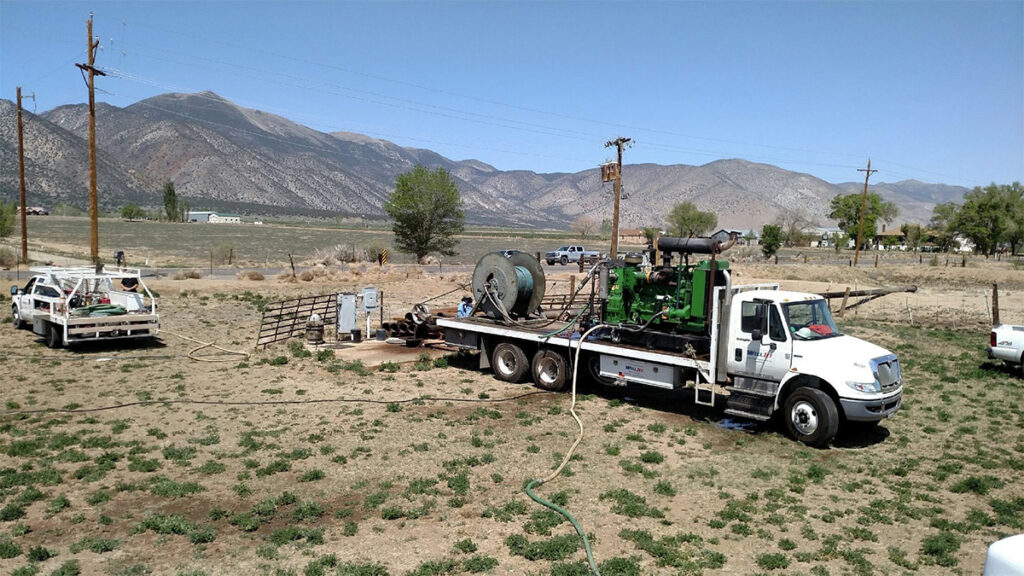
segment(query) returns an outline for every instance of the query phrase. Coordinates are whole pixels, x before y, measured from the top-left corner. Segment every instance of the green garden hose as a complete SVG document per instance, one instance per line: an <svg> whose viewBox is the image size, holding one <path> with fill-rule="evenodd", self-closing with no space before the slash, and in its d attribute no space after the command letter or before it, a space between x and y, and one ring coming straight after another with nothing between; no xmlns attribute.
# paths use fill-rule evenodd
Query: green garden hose
<svg viewBox="0 0 1024 576"><path fill-rule="evenodd" d="M540 497L533 493L532 489L535 484L543 484L543 480L531 480L526 486L525 491L530 498L544 506L549 508L557 512L569 520L583 541L586 554L590 569L595 576L600 576L600 573L596 565L590 545L589 540L582 528L575 518L566 510L551 502Z"/></svg>

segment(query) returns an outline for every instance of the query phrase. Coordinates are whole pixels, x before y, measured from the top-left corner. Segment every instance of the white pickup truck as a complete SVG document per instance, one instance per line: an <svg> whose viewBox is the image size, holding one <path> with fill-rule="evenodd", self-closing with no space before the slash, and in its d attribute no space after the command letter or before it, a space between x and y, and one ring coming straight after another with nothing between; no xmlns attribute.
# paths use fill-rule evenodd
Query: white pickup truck
<svg viewBox="0 0 1024 576"><path fill-rule="evenodd" d="M577 262L582 259L586 262L591 262L601 257L600 252L596 251L586 251L582 245L569 245L560 247L556 250L545 253L545 260L548 265L554 265L556 262L562 265L566 265L571 262Z"/></svg>
<svg viewBox="0 0 1024 576"><path fill-rule="evenodd" d="M159 331L159 321L156 299L143 282L140 270L119 268L114 271L97 273L93 268L38 267L30 269L34 274L23 287L11 286L12 305L11 310L13 326L18 329L30 326L35 334L42 336L47 346L54 348L82 342L156 337Z"/></svg>
<svg viewBox="0 0 1024 576"><path fill-rule="evenodd" d="M1010 365L1015 365L1024 377L1024 326L1002 324L991 329L990 342L987 348L987 354L990 359L999 359Z"/></svg>

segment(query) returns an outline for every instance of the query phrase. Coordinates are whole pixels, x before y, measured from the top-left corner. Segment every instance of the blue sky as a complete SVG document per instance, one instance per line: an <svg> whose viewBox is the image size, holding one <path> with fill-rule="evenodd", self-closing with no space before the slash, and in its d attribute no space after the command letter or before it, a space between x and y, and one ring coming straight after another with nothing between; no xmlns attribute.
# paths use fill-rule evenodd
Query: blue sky
<svg viewBox="0 0 1024 576"><path fill-rule="evenodd" d="M876 170L871 182L914 179L968 186L1024 180L1024 2L401 2L32 2L1 0L0 5L0 97L14 100L16 85L37 99L24 102L27 109L41 112L63 104L86 102L87 92L74 62L85 62L86 22L91 9L101 46L96 65L110 75L97 81L98 99L120 107L159 93L211 90L241 105L275 113L322 131L351 131L436 151L455 160L474 158L508 171L573 172L597 166L614 155L603 143L620 135L635 139L625 163L704 164L721 158L741 158L809 173L831 182L858 181L869 156Z"/></svg>

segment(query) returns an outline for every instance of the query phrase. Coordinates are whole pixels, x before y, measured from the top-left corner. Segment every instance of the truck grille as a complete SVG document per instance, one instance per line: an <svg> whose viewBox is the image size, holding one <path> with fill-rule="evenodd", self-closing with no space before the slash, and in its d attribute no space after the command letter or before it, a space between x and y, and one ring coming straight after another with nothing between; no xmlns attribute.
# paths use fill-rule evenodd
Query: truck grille
<svg viewBox="0 0 1024 576"><path fill-rule="evenodd" d="M901 373L898 358L894 355L876 358L871 360L871 366L875 379L879 382L882 392L888 392L900 386L901 382Z"/></svg>

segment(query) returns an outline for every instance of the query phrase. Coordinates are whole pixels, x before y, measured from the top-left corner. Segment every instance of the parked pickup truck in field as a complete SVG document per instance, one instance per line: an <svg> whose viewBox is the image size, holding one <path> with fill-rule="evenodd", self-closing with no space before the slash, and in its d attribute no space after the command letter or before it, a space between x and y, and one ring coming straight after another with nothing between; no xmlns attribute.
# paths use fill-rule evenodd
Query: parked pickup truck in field
<svg viewBox="0 0 1024 576"><path fill-rule="evenodd" d="M159 327L156 298L143 283L140 270L119 268L115 271L98 273L92 268L74 268L42 267L30 269L34 274L23 287L11 286L12 308L12 323L15 329L30 326L35 334L42 336L48 347L55 348L81 342L157 337Z"/></svg>
<svg viewBox="0 0 1024 576"><path fill-rule="evenodd" d="M1002 324L993 328L990 335L990 344L987 349L988 358L1003 360L1006 364L1016 365L1022 376L1024 376L1024 326Z"/></svg>
<svg viewBox="0 0 1024 576"><path fill-rule="evenodd" d="M582 245L568 245L546 253L545 260L549 266L557 262L562 265L566 265L571 262L577 262L582 258L585 262L589 261L593 261L600 258L600 253L596 251L586 251Z"/></svg>

